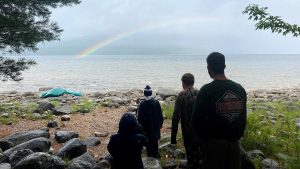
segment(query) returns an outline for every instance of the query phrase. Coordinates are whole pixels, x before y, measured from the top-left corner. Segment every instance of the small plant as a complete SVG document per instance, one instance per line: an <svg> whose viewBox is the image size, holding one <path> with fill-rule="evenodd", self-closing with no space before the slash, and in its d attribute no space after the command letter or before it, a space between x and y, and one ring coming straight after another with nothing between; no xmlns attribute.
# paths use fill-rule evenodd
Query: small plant
<svg viewBox="0 0 300 169"><path fill-rule="evenodd" d="M174 104L172 101L170 104L164 105L163 104L162 109L164 116L168 119L172 119L172 117L174 110Z"/></svg>
<svg viewBox="0 0 300 169"><path fill-rule="evenodd" d="M95 104L94 102L89 100L85 98L86 99L84 99L78 104L73 104L72 107L72 112L87 113L91 111L95 108Z"/></svg>

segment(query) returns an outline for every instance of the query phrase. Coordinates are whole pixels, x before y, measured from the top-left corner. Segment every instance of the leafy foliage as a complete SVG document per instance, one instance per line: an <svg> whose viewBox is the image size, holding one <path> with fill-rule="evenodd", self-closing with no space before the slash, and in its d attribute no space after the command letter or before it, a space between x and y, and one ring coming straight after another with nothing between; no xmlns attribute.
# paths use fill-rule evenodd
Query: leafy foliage
<svg viewBox="0 0 300 169"><path fill-rule="evenodd" d="M296 24L291 24L286 22L279 16L274 16L270 15L267 11L268 8L266 7L261 7L255 4L249 4L243 12L243 14L248 14L249 16L248 20L253 20L257 22L256 25L256 29L262 30L269 29L274 33L275 32L284 35L284 36L290 33L291 34L295 37L299 36L300 34L300 27Z"/></svg>
<svg viewBox="0 0 300 169"><path fill-rule="evenodd" d="M40 42L59 40L59 36L62 30L55 22L51 22L50 19L51 12L50 9L65 6L69 6L80 3L80 0L25 0L27 1L19 0L0 0L0 50L2 54L0 55L0 72L1 80L12 80L17 81L21 80L21 72L27 69L31 66L37 64L33 61L22 58L16 61L17 60L2 57L3 54L10 53L14 53L19 54L27 50L37 51L37 44Z"/></svg>

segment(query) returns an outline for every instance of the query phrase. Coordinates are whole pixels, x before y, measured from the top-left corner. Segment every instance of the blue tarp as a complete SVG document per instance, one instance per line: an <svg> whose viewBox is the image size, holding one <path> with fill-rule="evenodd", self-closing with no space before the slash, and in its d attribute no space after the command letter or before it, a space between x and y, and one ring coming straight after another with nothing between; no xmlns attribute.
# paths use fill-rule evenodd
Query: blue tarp
<svg viewBox="0 0 300 169"><path fill-rule="evenodd" d="M58 97L65 94L70 94L76 96L80 96L84 95L80 92L71 91L61 88L54 88L45 92L41 93L40 97L44 98L51 97Z"/></svg>

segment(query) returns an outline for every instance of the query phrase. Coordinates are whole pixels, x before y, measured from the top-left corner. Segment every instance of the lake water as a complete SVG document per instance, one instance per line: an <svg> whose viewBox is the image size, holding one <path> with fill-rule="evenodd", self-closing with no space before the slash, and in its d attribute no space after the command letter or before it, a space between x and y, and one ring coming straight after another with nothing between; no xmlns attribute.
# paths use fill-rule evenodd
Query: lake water
<svg viewBox="0 0 300 169"><path fill-rule="evenodd" d="M86 92L121 90L126 90L136 88L143 89L146 84L150 84L153 89L162 88L181 89L181 84L180 77L187 72L194 73L196 80L195 85L198 89L204 84L211 81L207 72L206 65L206 55L177 55L173 54L171 55L95 55L80 59L75 56L40 56L28 57L36 60L38 65L23 73L25 79L20 82L10 82L1 83L0 88L1 92L10 90L25 91L37 91L41 87L59 87ZM227 68L225 70L227 77L243 85L247 90L262 89L300 87L300 55L226 55L226 62Z"/></svg>

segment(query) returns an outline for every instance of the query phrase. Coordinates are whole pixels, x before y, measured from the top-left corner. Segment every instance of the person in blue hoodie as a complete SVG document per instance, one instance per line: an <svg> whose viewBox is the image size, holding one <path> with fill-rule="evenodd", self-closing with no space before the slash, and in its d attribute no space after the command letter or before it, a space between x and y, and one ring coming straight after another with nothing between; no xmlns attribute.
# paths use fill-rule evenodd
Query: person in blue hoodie
<svg viewBox="0 0 300 169"><path fill-rule="evenodd" d="M109 143L107 147L109 152L113 158L112 165L111 169L144 169L142 160L141 155L143 146L146 146L147 142L147 138L143 135L143 131L141 126L137 121L137 120L134 115L133 115L129 113L124 113L120 120L119 125L119 130L117 134L111 136Z"/></svg>
<svg viewBox="0 0 300 169"><path fill-rule="evenodd" d="M163 117L161 107L159 102L153 97L152 96L152 91L151 86L147 85L144 90L144 94L145 98L140 104L138 110L138 121L142 126L146 136L148 139L148 143L146 147L147 151L148 157L159 158L160 158L160 156L158 150L158 142L161 136L160 131L162 127L163 123Z"/></svg>

